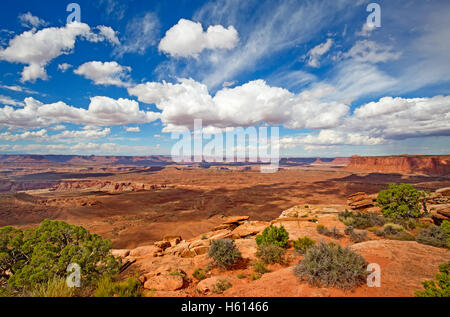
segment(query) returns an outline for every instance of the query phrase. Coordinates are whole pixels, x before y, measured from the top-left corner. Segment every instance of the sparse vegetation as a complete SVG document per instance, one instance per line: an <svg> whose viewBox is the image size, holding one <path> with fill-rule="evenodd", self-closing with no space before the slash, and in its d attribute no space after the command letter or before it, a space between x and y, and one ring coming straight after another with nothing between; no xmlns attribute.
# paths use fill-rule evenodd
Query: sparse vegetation
<svg viewBox="0 0 450 317"><path fill-rule="evenodd" d="M262 245L263 244L273 244L278 246L282 248L287 248L288 246L289 234L282 225L279 227L271 225L270 226L265 228L264 230L260 235L256 236L256 242L258 246Z"/></svg>
<svg viewBox="0 0 450 317"><path fill-rule="evenodd" d="M377 226L381 226L385 224L385 220L382 216L375 213L371 213L369 212L365 213L357 212L353 212L346 210L340 213L338 217L340 221L344 223L346 226L350 226L357 229L366 229L370 227Z"/></svg>
<svg viewBox="0 0 450 317"><path fill-rule="evenodd" d="M262 261L255 261L253 265L253 271L260 274L264 274L270 272L270 271Z"/></svg>
<svg viewBox="0 0 450 317"><path fill-rule="evenodd" d="M193 272L193 276L195 279L200 281L206 278L206 272L205 270L201 268L198 268Z"/></svg>
<svg viewBox="0 0 450 317"><path fill-rule="evenodd" d="M367 232L365 231L355 231L353 227L349 226L344 231L345 234L349 236L349 237L352 242L359 243L367 240Z"/></svg>
<svg viewBox="0 0 450 317"><path fill-rule="evenodd" d="M276 263L280 263L284 262L285 249L277 245L270 243L266 243L258 246L258 249L256 253L256 256L261 259L264 263L269 264Z"/></svg>
<svg viewBox="0 0 450 317"><path fill-rule="evenodd" d="M75 294L75 288L71 288L67 286L65 278L57 277L52 279L51 279L44 283L35 286L33 290L29 293L31 297L50 297L54 298L61 297L73 297Z"/></svg>
<svg viewBox="0 0 450 317"><path fill-rule="evenodd" d="M422 282L423 287L424 285L424 290L415 292L415 297L450 297L450 262L440 265L439 268L440 273L436 274L435 281L429 280L431 281L426 281Z"/></svg>
<svg viewBox="0 0 450 317"><path fill-rule="evenodd" d="M320 234L337 239L340 239L344 236L340 232L336 227L332 227L334 228L330 230L326 227L322 225L318 225L316 228L317 232Z"/></svg>
<svg viewBox="0 0 450 317"><path fill-rule="evenodd" d="M448 247L447 244L449 237L445 230L438 226L433 225L427 228L421 230L419 234L416 237L416 241L420 243L437 247L439 247L443 248Z"/></svg>
<svg viewBox="0 0 450 317"><path fill-rule="evenodd" d="M387 218L417 218L421 216L420 198L426 195L424 192L419 191L411 185L402 183L400 184L393 184L389 185L388 189L380 191L378 195L377 202L382 209L383 215Z"/></svg>
<svg viewBox="0 0 450 317"><path fill-rule="evenodd" d="M215 262L218 266L224 269L229 269L235 265L241 257L241 255L234 243L234 240L224 239L221 239L212 241L208 254Z"/></svg>
<svg viewBox="0 0 450 317"><path fill-rule="evenodd" d="M221 280L217 282L213 289L213 292L216 293L222 293L228 289L232 287L232 285L229 281L225 280Z"/></svg>
<svg viewBox="0 0 450 317"><path fill-rule="evenodd" d="M255 272L254 271L250 277L250 280L253 281L260 279L262 276L262 274Z"/></svg>
<svg viewBox="0 0 450 317"><path fill-rule="evenodd" d="M450 250L450 222L446 220L444 220L441 224L440 226L443 231L447 234L448 238L446 242L447 248L449 248Z"/></svg>
<svg viewBox="0 0 450 317"><path fill-rule="evenodd" d="M383 226L383 230L386 236L387 235L395 235L399 233L400 232L404 231L404 228L400 225L392 223L388 223Z"/></svg>
<svg viewBox="0 0 450 317"><path fill-rule="evenodd" d="M105 276L100 279L97 284L94 294L95 297L141 297L141 292L140 283L136 277L130 277L123 281L114 281L110 276Z"/></svg>
<svg viewBox="0 0 450 317"><path fill-rule="evenodd" d="M366 282L367 270L366 272L367 263L364 258L347 248L344 248L334 243L327 244L322 242L308 250L304 258L296 266L294 270L295 275L300 279L305 279L311 284L315 286L326 287L337 287L343 289L351 289Z"/></svg>
<svg viewBox="0 0 450 317"><path fill-rule="evenodd" d="M236 274L238 275L236 276L238 279L242 279L246 277L246 275L242 273L238 273L240 274Z"/></svg>
<svg viewBox="0 0 450 317"><path fill-rule="evenodd" d="M293 241L293 246L297 252L301 254L305 254L310 247L314 246L316 242L312 239L306 236L302 238L298 238L297 240Z"/></svg>

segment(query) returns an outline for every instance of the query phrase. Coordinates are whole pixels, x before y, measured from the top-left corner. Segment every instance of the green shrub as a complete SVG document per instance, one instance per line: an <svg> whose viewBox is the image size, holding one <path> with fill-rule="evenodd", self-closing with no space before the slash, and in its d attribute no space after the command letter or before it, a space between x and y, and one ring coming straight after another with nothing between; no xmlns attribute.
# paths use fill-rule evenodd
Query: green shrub
<svg viewBox="0 0 450 317"><path fill-rule="evenodd" d="M337 228L335 227L334 226L332 230L330 230L326 227L322 225L318 225L316 228L317 232L320 234L337 239L341 239L343 236Z"/></svg>
<svg viewBox="0 0 450 317"><path fill-rule="evenodd" d="M205 270L201 268L197 268L193 273L193 277L198 280L200 281L206 278L206 274Z"/></svg>
<svg viewBox="0 0 450 317"><path fill-rule="evenodd" d="M51 279L44 283L35 286L29 295L32 297L73 297L75 294L75 288L71 288L67 286L65 278L58 277Z"/></svg>
<svg viewBox="0 0 450 317"><path fill-rule="evenodd" d="M443 231L447 234L448 238L446 243L448 248L450 249L450 222L446 220L444 220L441 224L440 226Z"/></svg>
<svg viewBox="0 0 450 317"><path fill-rule="evenodd" d="M280 246L278 247L287 248L288 246L289 234L282 225L279 227L271 225L270 226L265 228L261 235L256 236L256 242L258 246L264 244L274 244Z"/></svg>
<svg viewBox="0 0 450 317"><path fill-rule="evenodd" d="M222 293L228 289L232 287L232 285L229 281L225 280L221 280L216 283L216 284L213 288L213 292L216 293Z"/></svg>
<svg viewBox="0 0 450 317"><path fill-rule="evenodd" d="M214 259L215 263L220 267L224 269L228 269L232 267L237 263L240 258L241 260L241 255L234 243L234 240L224 239L217 240L213 240L209 249L208 253L210 257Z"/></svg>
<svg viewBox="0 0 450 317"><path fill-rule="evenodd" d="M246 277L246 275L242 273L238 273L240 274L237 274L237 278L240 279L242 279Z"/></svg>
<svg viewBox="0 0 450 317"><path fill-rule="evenodd" d="M284 259L285 249L274 244L270 243L265 243L267 244L263 244L259 245L256 254L257 257L261 259L264 263L269 264L276 263L280 263L284 262Z"/></svg>
<svg viewBox="0 0 450 317"><path fill-rule="evenodd" d="M346 210L343 212L339 213L338 219L342 222L347 226L351 226L357 229L366 229L370 227L383 225L386 222L382 216L375 213L369 213L353 212Z"/></svg>
<svg viewBox="0 0 450 317"><path fill-rule="evenodd" d="M13 274L8 279L8 284L15 289L30 289L37 285L43 285L55 278L65 278L67 274L66 269L70 263L78 263L81 268L81 281L86 285L90 285L96 282L98 278L104 275L113 275L118 272L120 261L114 258L109 252L112 246L110 240L103 240L100 236L93 234L81 227L68 224L62 221L54 221L45 219L38 228L28 229L24 231L10 227L0 228L0 276L5 276L7 271Z"/></svg>
<svg viewBox="0 0 450 317"><path fill-rule="evenodd" d="M389 185L388 189L380 191L378 195L377 202L382 209L383 215L387 218L417 218L421 216L420 211L420 198L426 195L422 192L417 190L411 185L401 183L403 184L393 184Z"/></svg>
<svg viewBox="0 0 450 317"><path fill-rule="evenodd" d="M260 279L262 276L262 274L255 272L254 271L250 277L251 282L252 281Z"/></svg>
<svg viewBox="0 0 450 317"><path fill-rule="evenodd" d="M366 260L348 248L343 248L336 244L332 243L326 244L322 242L308 250L305 256L296 266L294 270L295 275L301 280L305 279L311 284L315 286L326 287L337 287L343 289L351 289L366 282L367 272L366 270L367 264Z"/></svg>
<svg viewBox="0 0 450 317"><path fill-rule="evenodd" d="M105 276L98 281L96 289L94 293L94 297L141 297L141 287L140 283L136 277L130 277L123 281L114 281L110 276Z"/></svg>
<svg viewBox="0 0 450 317"><path fill-rule="evenodd" d="M257 261L253 263L253 271L260 274L264 274L270 272L270 271L262 261Z"/></svg>
<svg viewBox="0 0 450 317"><path fill-rule="evenodd" d="M405 230L404 229L401 225L400 225L392 223L388 223L383 226L383 230L386 235L395 235L400 232Z"/></svg>
<svg viewBox="0 0 450 317"><path fill-rule="evenodd" d="M352 242L359 243L367 240L367 232L365 231L358 231L358 232L353 229L353 227L349 226L351 227L347 227L344 231L345 234L349 235L349 237Z"/></svg>
<svg viewBox="0 0 450 317"><path fill-rule="evenodd" d="M433 225L427 228L421 230L419 234L416 237L416 241L420 243L437 247L443 247L443 248L447 247L447 241L449 237L445 231L445 230L438 226Z"/></svg>
<svg viewBox="0 0 450 317"><path fill-rule="evenodd" d="M392 240L409 241L415 241L415 237L407 232L405 231L401 231L395 234L386 235L386 238Z"/></svg>
<svg viewBox="0 0 450 317"><path fill-rule="evenodd" d="M307 250L311 247L315 245L316 242L312 239L306 236L302 238L299 238L295 241L293 241L293 246L297 252L298 252L301 254L305 254Z"/></svg>
<svg viewBox="0 0 450 317"><path fill-rule="evenodd" d="M415 294L416 297L450 297L450 262L440 265L439 268L440 273L436 274L435 281L427 281L421 282L425 289L422 291L416 291Z"/></svg>

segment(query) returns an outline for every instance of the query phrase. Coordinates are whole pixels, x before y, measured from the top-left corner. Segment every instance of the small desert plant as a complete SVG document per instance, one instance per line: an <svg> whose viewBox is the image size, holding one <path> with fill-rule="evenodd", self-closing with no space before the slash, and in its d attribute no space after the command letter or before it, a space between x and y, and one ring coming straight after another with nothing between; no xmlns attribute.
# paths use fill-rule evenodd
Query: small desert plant
<svg viewBox="0 0 450 317"><path fill-rule="evenodd" d="M377 203L382 209L383 215L387 218L417 218L421 216L420 198L426 195L424 192L419 191L411 185L401 183L403 184L393 184L389 185L388 189L380 191L377 198Z"/></svg>
<svg viewBox="0 0 450 317"><path fill-rule="evenodd" d="M308 250L304 258L296 266L294 270L295 275L300 279L305 279L312 285L324 287L337 287L343 289L351 289L365 283L368 272L366 271L367 263L365 259L348 248L343 248L337 244L331 243L327 244L322 242Z"/></svg>
<svg viewBox="0 0 450 317"><path fill-rule="evenodd" d="M293 241L293 246L297 252L301 254L305 254L307 250L311 247L315 245L316 242L308 237L306 236L302 238L299 238L295 241Z"/></svg>
<svg viewBox="0 0 450 317"><path fill-rule="evenodd" d="M216 293L221 293L232 287L232 285L229 281L225 280L221 280L216 283L216 284L213 288L213 292Z"/></svg>
<svg viewBox="0 0 450 317"><path fill-rule="evenodd" d="M96 289L94 293L94 297L140 297L141 295L140 283L137 278L131 277L123 281L114 281L110 276L105 276L98 281Z"/></svg>
<svg viewBox="0 0 450 317"><path fill-rule="evenodd" d="M264 244L274 244L280 246L278 247L287 248L288 246L289 234L282 225L279 227L271 225L270 226L265 228L263 232L260 235L256 236L256 242L258 246Z"/></svg>
<svg viewBox="0 0 450 317"><path fill-rule="evenodd" d="M251 282L252 281L260 279L262 276L262 274L255 272L254 271L250 277Z"/></svg>
<svg viewBox="0 0 450 317"><path fill-rule="evenodd" d="M277 245L270 243L266 243L258 246L258 249L256 253L256 256L261 259L264 263L269 264L276 263L280 263L284 262L284 259L285 249Z"/></svg>
<svg viewBox="0 0 450 317"><path fill-rule="evenodd" d="M383 226L383 230L386 235L395 235L400 232L405 230L404 229L401 225L400 225L392 223L388 223Z"/></svg>
<svg viewBox="0 0 450 317"><path fill-rule="evenodd" d="M354 213L350 211L346 210L340 213L338 217L340 221L344 223L347 226L351 226L357 229L366 229L370 227L383 225L385 222L384 218L380 215L373 213L368 212L366 213L356 212Z"/></svg>
<svg viewBox="0 0 450 317"><path fill-rule="evenodd" d="M449 237L445 230L438 226L433 225L427 228L421 230L419 234L416 237L416 241L420 243L429 245L437 247L443 247L443 248L447 247L447 241Z"/></svg>
<svg viewBox="0 0 450 317"><path fill-rule="evenodd" d="M201 268L197 268L193 273L193 277L198 280L202 280L206 278L206 274L205 270Z"/></svg>
<svg viewBox="0 0 450 317"><path fill-rule="evenodd" d="M423 291L416 291L415 294L416 297L450 297L450 262L438 266L440 272L435 277L436 281L426 281L422 282L424 289Z"/></svg>
<svg viewBox="0 0 450 317"><path fill-rule="evenodd" d="M349 237L352 242L359 243L367 240L367 232L365 231L355 231L352 226L348 227L344 230L344 232L345 234L349 236Z"/></svg>
<svg viewBox="0 0 450 317"><path fill-rule="evenodd" d="M242 273L238 273L240 274L237 274L237 278L240 279L242 279L246 277L246 275Z"/></svg>
<svg viewBox="0 0 450 317"><path fill-rule="evenodd" d="M37 285L31 293L30 296L33 297L73 297L75 294L75 289L68 287L64 278L55 277L55 278L49 280L45 283Z"/></svg>
<svg viewBox="0 0 450 317"><path fill-rule="evenodd" d="M448 238L446 243L448 248L450 249L450 222L446 220L444 220L441 224L441 229L447 234Z"/></svg>
<svg viewBox="0 0 450 317"><path fill-rule="evenodd" d="M255 261L253 265L253 271L260 274L264 274L270 272L270 271L262 261Z"/></svg>
<svg viewBox="0 0 450 317"><path fill-rule="evenodd" d="M386 238L392 240L409 241L415 241L415 237L406 231L401 231L395 234L387 235L386 234Z"/></svg>
<svg viewBox="0 0 450 317"><path fill-rule="evenodd" d="M318 225L316 228L317 232L320 234L337 239L339 239L343 237L343 236L336 227L332 227L334 228L331 230L330 230L326 227L322 225Z"/></svg>
<svg viewBox="0 0 450 317"><path fill-rule="evenodd" d="M213 240L208 253L210 257L214 259L215 263L220 267L224 269L228 269L232 267L237 263L240 258L241 260L241 255L234 243L234 240L224 239L220 239L218 240Z"/></svg>

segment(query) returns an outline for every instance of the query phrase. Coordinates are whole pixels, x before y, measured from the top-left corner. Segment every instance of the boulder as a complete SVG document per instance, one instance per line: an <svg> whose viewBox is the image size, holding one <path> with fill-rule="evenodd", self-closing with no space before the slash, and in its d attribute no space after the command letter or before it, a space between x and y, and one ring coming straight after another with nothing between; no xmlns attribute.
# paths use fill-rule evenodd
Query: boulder
<svg viewBox="0 0 450 317"><path fill-rule="evenodd" d="M145 289L160 291L174 291L183 288L184 281L182 277L177 275L158 275L156 276L150 277L145 281L144 286Z"/></svg>
<svg viewBox="0 0 450 317"><path fill-rule="evenodd" d="M248 220L249 218L249 216L231 216L224 219L223 224L230 224L237 223Z"/></svg>
<svg viewBox="0 0 450 317"><path fill-rule="evenodd" d="M159 242L155 242L154 245L159 248L163 250L167 249L167 248L171 247L171 243L168 241L157 241Z"/></svg>
<svg viewBox="0 0 450 317"><path fill-rule="evenodd" d="M447 188L441 188L435 191L437 193L441 195L446 197L450 197L450 187L445 187Z"/></svg>
<svg viewBox="0 0 450 317"><path fill-rule="evenodd" d="M168 235L163 237L163 241L165 241L169 242L171 246L174 246L180 243L182 240L181 236L173 235Z"/></svg>
<svg viewBox="0 0 450 317"><path fill-rule="evenodd" d="M124 258L130 255L130 250L126 249L112 249L111 252L112 255L116 257L119 257Z"/></svg>
<svg viewBox="0 0 450 317"><path fill-rule="evenodd" d="M377 194L374 194L370 195L364 192L359 192L348 196L347 200L347 204L353 209L365 209L369 208L376 207L376 204Z"/></svg>
<svg viewBox="0 0 450 317"><path fill-rule="evenodd" d="M196 256L199 255L205 254L208 253L209 249L209 247L205 246L196 246L198 247L193 247L192 250L195 254Z"/></svg>
<svg viewBox="0 0 450 317"><path fill-rule="evenodd" d="M231 232L231 237L234 239L244 238L245 237L258 234L264 230L268 225L268 223L267 222L257 221L251 221L239 226Z"/></svg>
<svg viewBox="0 0 450 317"><path fill-rule="evenodd" d="M139 257L143 257L152 256L158 252L159 250L160 249L155 246L143 246L130 250L129 256L138 258Z"/></svg>

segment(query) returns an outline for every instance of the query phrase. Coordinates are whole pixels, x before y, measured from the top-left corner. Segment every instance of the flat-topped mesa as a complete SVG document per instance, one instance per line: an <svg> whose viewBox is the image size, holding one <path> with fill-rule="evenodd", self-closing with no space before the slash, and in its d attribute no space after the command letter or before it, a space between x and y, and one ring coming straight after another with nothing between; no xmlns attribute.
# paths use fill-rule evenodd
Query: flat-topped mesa
<svg viewBox="0 0 450 317"><path fill-rule="evenodd" d="M349 170L370 172L393 173L421 174L434 175L450 175L450 155L435 156L421 155L401 155L397 156L371 156L366 157L360 156L352 156L349 164L345 169Z"/></svg>

